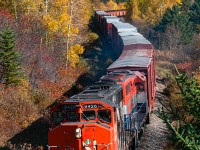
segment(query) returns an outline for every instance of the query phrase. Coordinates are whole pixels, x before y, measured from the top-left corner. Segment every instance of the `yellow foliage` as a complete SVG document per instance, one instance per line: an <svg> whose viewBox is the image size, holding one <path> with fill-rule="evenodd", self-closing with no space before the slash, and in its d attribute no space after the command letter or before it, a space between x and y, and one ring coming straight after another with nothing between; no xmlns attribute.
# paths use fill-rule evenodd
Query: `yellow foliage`
<svg viewBox="0 0 200 150"><path fill-rule="evenodd" d="M52 19L53 20L49 20L47 24L49 30L53 32L57 32L58 30L58 22L56 22L56 21Z"/></svg>
<svg viewBox="0 0 200 150"><path fill-rule="evenodd" d="M197 25L197 30L200 31L200 25Z"/></svg>
<svg viewBox="0 0 200 150"><path fill-rule="evenodd" d="M67 6L69 2L68 0L56 0L54 3L55 8L56 7Z"/></svg>
<svg viewBox="0 0 200 150"><path fill-rule="evenodd" d="M76 46L71 46L69 49L69 56L68 54L69 58L69 61L72 67L73 66L75 66L78 62L79 64L80 58L79 60L79 55L83 54L84 50L83 46L82 46L78 44L74 45Z"/></svg>
<svg viewBox="0 0 200 150"><path fill-rule="evenodd" d="M108 10L117 10L118 9L118 5L112 0L109 0L106 4L107 11Z"/></svg>
<svg viewBox="0 0 200 150"><path fill-rule="evenodd" d="M70 17L67 13L63 13L58 16L58 21L61 26L62 24L67 22L68 24L70 21Z"/></svg>
<svg viewBox="0 0 200 150"><path fill-rule="evenodd" d="M139 17L140 12L139 5L139 1L137 0L128 0L127 4L126 5L127 12L127 16L130 21L130 19L133 20L140 18Z"/></svg>
<svg viewBox="0 0 200 150"><path fill-rule="evenodd" d="M79 30L77 27L73 27L73 25L70 30L70 34L74 36L74 35L78 34Z"/></svg>
<svg viewBox="0 0 200 150"><path fill-rule="evenodd" d="M144 13L143 15L142 13L142 19L143 19L147 22L151 24L156 24L160 19L162 15L163 11L162 12L163 6L161 2L161 1L156 0L152 0L147 4L145 5L146 9Z"/></svg>
<svg viewBox="0 0 200 150"><path fill-rule="evenodd" d="M24 98L27 98L27 101L29 99L31 87L29 81L27 80L22 80L20 85L18 87L18 93L23 95Z"/></svg>
<svg viewBox="0 0 200 150"><path fill-rule="evenodd" d="M126 9L126 5L125 2L120 2L118 5L118 9Z"/></svg>
<svg viewBox="0 0 200 150"><path fill-rule="evenodd" d="M169 7L171 8L174 4L179 3L181 3L181 0L128 0L127 5L126 3L127 12L127 16L130 20L130 17L132 20L137 19L142 19L147 22L154 25L158 22L159 22L161 18L165 12L165 10Z"/></svg>
<svg viewBox="0 0 200 150"><path fill-rule="evenodd" d="M91 32L89 33L88 34L89 38L91 43L95 41L99 38L98 34L94 33L95 32Z"/></svg>
<svg viewBox="0 0 200 150"><path fill-rule="evenodd" d="M58 22L55 21L54 18L53 18L49 15L45 16L47 15L43 16L43 23L46 24L47 28L50 32L54 33L58 31L58 24L59 26Z"/></svg>

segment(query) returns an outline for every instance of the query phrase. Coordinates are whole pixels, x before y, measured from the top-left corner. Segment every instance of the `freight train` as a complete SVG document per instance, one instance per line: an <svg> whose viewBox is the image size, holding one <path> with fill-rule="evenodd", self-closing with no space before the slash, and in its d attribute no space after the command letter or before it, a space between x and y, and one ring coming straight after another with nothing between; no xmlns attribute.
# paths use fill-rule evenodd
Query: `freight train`
<svg viewBox="0 0 200 150"><path fill-rule="evenodd" d="M137 148L139 138L144 129L145 125L150 123L150 113L154 105L155 93L155 70L154 65L155 61L153 48L150 42L137 32L137 28L130 24L121 22L117 16L122 16L126 14L125 10L117 11L108 11L108 12L97 10L94 16L94 21L99 29L107 39L111 41L111 45L114 52L118 54L120 57L107 68L107 75L101 77L99 81L80 93L71 97L60 104L53 107L50 112L51 126L48 135L48 149L53 150L133 150Z"/></svg>

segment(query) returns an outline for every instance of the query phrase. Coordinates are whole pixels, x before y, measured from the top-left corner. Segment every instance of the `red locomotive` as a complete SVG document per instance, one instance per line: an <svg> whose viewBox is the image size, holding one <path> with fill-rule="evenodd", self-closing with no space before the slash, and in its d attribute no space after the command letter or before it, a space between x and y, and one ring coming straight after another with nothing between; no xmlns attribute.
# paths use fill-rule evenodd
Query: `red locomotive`
<svg viewBox="0 0 200 150"><path fill-rule="evenodd" d="M104 76L97 82L93 85L79 94L72 97L60 104L53 107L50 112L51 120L51 127L48 134L48 146L50 150L112 150L134 150L137 146L140 132L143 131L143 127L150 122L150 114L152 107L153 109L155 94L155 81L154 58L152 45L140 34L137 32L136 28L129 24L120 22L119 19L111 19L107 22L103 16L109 16L106 12L100 11L95 11L95 20L101 31L111 39L112 45L116 52L121 55L116 61L107 68L108 74ZM111 29L109 25L109 33L106 23L110 23L113 21ZM102 25L104 21L104 27Z"/></svg>

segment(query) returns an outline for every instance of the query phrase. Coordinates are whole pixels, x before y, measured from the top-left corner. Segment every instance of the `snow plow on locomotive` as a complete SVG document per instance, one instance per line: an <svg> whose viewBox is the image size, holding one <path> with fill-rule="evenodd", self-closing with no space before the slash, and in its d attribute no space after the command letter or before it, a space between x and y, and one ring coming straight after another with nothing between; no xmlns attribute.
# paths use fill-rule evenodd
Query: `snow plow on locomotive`
<svg viewBox="0 0 200 150"><path fill-rule="evenodd" d="M116 61L107 68L107 75L103 76L99 81L79 94L73 96L62 103L53 107L50 112L51 120L51 126L48 135L48 148L51 150L129 150L135 150L137 146L140 135L143 131L145 124L150 123L150 112L154 105L155 89L155 74L153 49L151 45L142 35L138 33L135 27L132 28L132 25L120 23L111 23L120 21L121 20L111 17L103 17L110 15L103 11L95 11L95 21L99 28L111 41L113 47L116 53L121 55Z"/></svg>

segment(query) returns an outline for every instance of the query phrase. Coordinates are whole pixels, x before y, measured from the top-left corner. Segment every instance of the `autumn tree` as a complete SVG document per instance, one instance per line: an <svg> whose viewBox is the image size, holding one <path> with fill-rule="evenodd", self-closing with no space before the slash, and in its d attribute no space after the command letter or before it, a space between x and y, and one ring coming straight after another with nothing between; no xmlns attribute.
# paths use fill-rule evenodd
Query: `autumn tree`
<svg viewBox="0 0 200 150"><path fill-rule="evenodd" d="M116 4L113 0L109 0L106 4L106 9L109 10L117 10L118 8L117 2Z"/></svg>
<svg viewBox="0 0 200 150"><path fill-rule="evenodd" d="M36 17L40 16L40 13L43 2L42 0L36 0L32 1L30 0L7 0L9 1L0 0L0 7L4 7L9 10L16 19L22 15L31 15L38 16ZM30 17L32 16L28 16Z"/></svg>
<svg viewBox="0 0 200 150"><path fill-rule="evenodd" d="M100 1L102 0L93 0L92 3L93 7L95 10L98 9L102 10L106 10L106 7L104 3L102 2Z"/></svg>
<svg viewBox="0 0 200 150"><path fill-rule="evenodd" d="M81 47L80 44L83 43L86 34L82 34L88 31L84 29L87 27L90 17L91 14L90 9L90 2L87 0L62 0L54 2L49 0L48 10L48 14L44 14L43 17L44 17L44 21L43 22L46 26L48 30L48 34L50 37L50 43L52 40L53 35L57 35L61 36L62 42L64 46L62 50L65 51L63 56L66 56L66 68L68 64L68 63L72 61L73 60L69 61L69 51L72 51L74 48L74 52L79 52L76 50L79 46L81 52L83 49L83 47ZM70 52L70 55L75 54ZM78 46L76 46L78 43L80 45ZM72 64L74 64L73 61ZM78 53L77 56L79 55Z"/></svg>
<svg viewBox="0 0 200 150"><path fill-rule="evenodd" d="M128 20L132 20L137 19L139 18L140 10L139 9L139 5L137 0L128 0L126 4L126 8L127 12L126 17Z"/></svg>
<svg viewBox="0 0 200 150"><path fill-rule="evenodd" d="M150 0L128 0L126 6L127 12L127 16L128 18L133 20L136 19L141 19L148 23L149 24L154 25L159 22L162 17L164 13L167 8L171 8L173 5L177 3L181 3L181 0L165 0L167 1L154 0L148 1Z"/></svg>
<svg viewBox="0 0 200 150"><path fill-rule="evenodd" d="M21 79L20 75L23 73L20 70L20 64L18 60L19 56L19 54L15 51L15 47L14 32L8 29L4 29L0 34L0 69L1 71L0 76L1 74L0 79L1 83L3 83L6 85L15 85L20 83Z"/></svg>

